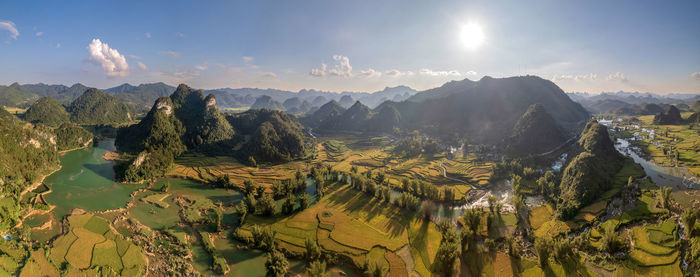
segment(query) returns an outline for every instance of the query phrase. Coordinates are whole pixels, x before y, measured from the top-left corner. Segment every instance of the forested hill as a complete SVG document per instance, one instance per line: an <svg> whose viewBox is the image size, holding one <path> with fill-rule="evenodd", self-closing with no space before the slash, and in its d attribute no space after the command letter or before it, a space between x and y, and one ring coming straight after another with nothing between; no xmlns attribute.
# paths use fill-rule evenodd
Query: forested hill
<svg viewBox="0 0 700 277"><path fill-rule="evenodd" d="M508 141L508 152L517 155L526 155L544 153L553 150L566 141L567 138L562 133L556 122L541 104L532 104L517 122Z"/></svg>
<svg viewBox="0 0 700 277"><path fill-rule="evenodd" d="M540 103L566 135L573 136L579 132L589 117L588 112L579 104L572 101L560 88L550 81L534 76L520 76L522 77L498 78L485 77L477 82L467 80L450 82L440 87L418 93L406 101L398 102L386 101L373 110L367 112L360 108L344 110L336 107L332 113L328 113L329 107L320 109L305 119L309 126L328 131L391 131L394 126L406 130L419 130L438 137L446 137L456 133L476 142L492 144L503 143L511 134L516 123L532 104ZM388 118L377 116L380 112L384 113ZM326 122L334 124L320 124Z"/></svg>
<svg viewBox="0 0 700 277"><path fill-rule="evenodd" d="M97 89L91 88L85 91L82 95L74 100L67 109L70 114L70 118L72 122L80 124L90 124L88 125L99 124L124 123L132 120L132 111L128 106L115 97L107 94Z"/></svg>
<svg viewBox="0 0 700 277"><path fill-rule="evenodd" d="M606 127L594 120L590 120L585 127L576 145L569 154L570 158L562 172L561 182L559 187L560 197L557 209L562 218L568 219L577 213L578 209L590 203L604 192L611 188L614 175L622 168L623 156L615 149Z"/></svg>
<svg viewBox="0 0 700 277"><path fill-rule="evenodd" d="M205 97L203 91L193 89L181 83L170 97L162 97L157 100L146 117L137 124L119 129L116 144L120 151L132 153L136 156L126 167L122 178L128 181L136 181L163 175L172 164L175 158L187 151L215 155L227 155L236 157L245 163L273 163L284 162L304 156L307 151L306 138L299 123L293 118L281 112L265 110L254 110L235 116L226 117L216 108L216 97L212 94Z"/></svg>
<svg viewBox="0 0 700 277"><path fill-rule="evenodd" d="M5 231L10 227L14 226L19 214L19 194L27 187L37 181L42 175L46 174L59 167L58 152L56 138L51 129L44 125L33 125L20 120L6 111L4 108L0 107L0 143L0 201L0 232Z"/></svg>
<svg viewBox="0 0 700 277"><path fill-rule="evenodd" d="M29 107L24 116L25 120L32 123L42 123L53 127L57 127L66 122L70 122L70 116L63 106L54 99L50 97L43 97Z"/></svg>

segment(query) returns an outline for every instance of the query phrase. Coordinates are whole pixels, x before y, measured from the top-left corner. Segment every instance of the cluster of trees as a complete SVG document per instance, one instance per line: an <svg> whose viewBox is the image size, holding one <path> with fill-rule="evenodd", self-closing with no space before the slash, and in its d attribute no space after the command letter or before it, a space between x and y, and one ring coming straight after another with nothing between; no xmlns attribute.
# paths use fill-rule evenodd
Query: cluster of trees
<svg viewBox="0 0 700 277"><path fill-rule="evenodd" d="M394 148L393 151L394 154L401 157L408 158L415 157L421 154L423 150L422 141L421 137L417 131L410 134L406 137L399 141Z"/></svg>
<svg viewBox="0 0 700 277"><path fill-rule="evenodd" d="M275 198L279 199L284 198L280 213L287 215L297 212L297 205L299 210L305 210L311 203L311 198L305 191L306 186L304 181L299 182L300 179L297 174L297 177L285 180L284 182L273 184L273 194L269 194L265 193L265 187L249 179L244 180L244 186L242 190L246 196L244 200L236 207L236 211L239 216L240 225L244 224L245 219L248 214L257 214L261 216L272 216L277 214Z"/></svg>

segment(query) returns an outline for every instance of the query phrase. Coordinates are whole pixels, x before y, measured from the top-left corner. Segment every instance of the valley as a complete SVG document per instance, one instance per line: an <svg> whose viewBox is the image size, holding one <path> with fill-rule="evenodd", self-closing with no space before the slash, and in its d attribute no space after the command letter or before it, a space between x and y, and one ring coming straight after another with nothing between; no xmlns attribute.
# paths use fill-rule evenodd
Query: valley
<svg viewBox="0 0 700 277"><path fill-rule="evenodd" d="M49 120L41 111L63 109L49 102L47 108L31 108L39 132L56 132L69 141L63 152L52 146L57 163L23 193L5 190L4 209L2 222L4 239L0 244L0 273L24 276L54 276L137 275L160 276L183 275L264 276L277 269L292 275L315 276L317 270L333 276L473 276L477 275L570 276L680 275L699 265L695 252L700 224L696 224L699 188L686 185L697 177L695 153L698 136L691 125L655 125L652 118L643 116L590 119L583 125L558 123L543 104L521 105L521 119L511 117L512 131L499 127L471 137L429 127L428 121L404 116L405 108L391 108L401 121L385 121L386 104L372 110L358 102L347 109L332 101L312 114L299 117L269 110L218 111L215 98L181 84L170 97L160 98L140 120L94 128L92 141L78 130L66 131L72 119L67 115L48 128L40 121ZM21 123L8 112L3 120L9 128ZM489 143L488 138L511 132L502 142ZM531 77L503 82L534 82ZM364 120L366 124L349 123L351 118ZM470 95L456 93L452 100ZM499 84L500 79L479 80ZM537 138L547 132L546 141Z"/></svg>

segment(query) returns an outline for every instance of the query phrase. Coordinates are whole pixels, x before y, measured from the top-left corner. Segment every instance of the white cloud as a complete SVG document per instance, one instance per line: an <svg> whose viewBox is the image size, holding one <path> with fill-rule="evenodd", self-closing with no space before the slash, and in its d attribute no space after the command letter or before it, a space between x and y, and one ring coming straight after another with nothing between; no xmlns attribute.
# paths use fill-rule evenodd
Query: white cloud
<svg viewBox="0 0 700 277"><path fill-rule="evenodd" d="M468 71L464 74L473 76L477 75L477 72L473 71L469 70L471 71Z"/></svg>
<svg viewBox="0 0 700 277"><path fill-rule="evenodd" d="M361 70L358 76L363 77L372 78L376 77L380 77L382 74L382 73L370 68L370 69L365 70Z"/></svg>
<svg viewBox="0 0 700 277"><path fill-rule="evenodd" d="M165 51L159 51L158 54L163 55L168 55L174 58L180 57L181 55L181 53L174 51L169 50Z"/></svg>
<svg viewBox="0 0 700 277"><path fill-rule="evenodd" d="M343 77L351 77L352 75L352 67L349 62L349 58L346 56L338 55L334 55L333 58L337 63L334 67L334 68L329 70L329 74L334 76Z"/></svg>
<svg viewBox="0 0 700 277"><path fill-rule="evenodd" d="M180 32L176 32L175 35L176 36L182 38L186 37L185 36L185 34Z"/></svg>
<svg viewBox="0 0 700 277"><path fill-rule="evenodd" d="M445 71L435 71L428 69L424 68L419 71L419 74L429 76L460 76L463 75L459 72L455 70Z"/></svg>
<svg viewBox="0 0 700 277"><path fill-rule="evenodd" d="M246 56L242 56L243 61L246 63L248 63L254 60L254 57Z"/></svg>
<svg viewBox="0 0 700 277"><path fill-rule="evenodd" d="M143 35L148 39L150 39L152 37L150 32L147 32Z"/></svg>
<svg viewBox="0 0 700 277"><path fill-rule="evenodd" d="M612 81L623 82L623 83L628 81L627 77L623 74L621 72L617 72L613 74L610 74L607 78L607 80Z"/></svg>
<svg viewBox="0 0 700 277"><path fill-rule="evenodd" d="M91 43L88 45L87 49L89 53L89 61L102 67L108 77L116 77L127 76L129 73L129 67L124 56L115 49L109 47L107 43L103 43L98 39L93 39Z"/></svg>
<svg viewBox="0 0 700 277"><path fill-rule="evenodd" d="M311 70L310 75L316 77L321 77L329 75L332 76L348 78L348 77L352 77L352 67L349 62L349 58L346 56L338 55L334 55L333 59L335 62L334 68L328 69L328 66L323 62L321 68L315 68Z"/></svg>
<svg viewBox="0 0 700 277"><path fill-rule="evenodd" d="M327 65L324 63L323 63L320 69L315 68L311 70L310 75L316 77L322 77L326 75Z"/></svg>
<svg viewBox="0 0 700 277"><path fill-rule="evenodd" d="M16 39L19 35L20 34L15 25L12 21L0 21L0 30L3 29L8 31L11 33L11 37L14 39Z"/></svg>
<svg viewBox="0 0 700 277"><path fill-rule="evenodd" d="M277 75L275 73L271 72L263 72L262 75L263 77L272 78L277 78Z"/></svg>
<svg viewBox="0 0 700 277"><path fill-rule="evenodd" d="M141 58L141 57L136 55L130 54L131 55L127 55L127 57L134 59L140 60Z"/></svg>
<svg viewBox="0 0 700 277"><path fill-rule="evenodd" d="M411 71L401 71L396 69L392 69L384 72L384 75L391 77L411 76L412 76L415 74Z"/></svg>
<svg viewBox="0 0 700 277"><path fill-rule="evenodd" d="M696 80L700 80L700 72L695 72L691 74L691 78Z"/></svg>
<svg viewBox="0 0 700 277"><path fill-rule="evenodd" d="M590 81L597 80L597 74L591 73L587 74L577 75L556 75L551 79L554 81L572 80L575 81Z"/></svg>
<svg viewBox="0 0 700 277"><path fill-rule="evenodd" d="M35 36L39 37L43 35L43 32L37 32L36 31Z"/></svg>
<svg viewBox="0 0 700 277"><path fill-rule="evenodd" d="M137 64L140 70L141 69L143 71L147 71L147 66L143 63L139 61L138 63L137 61Z"/></svg>

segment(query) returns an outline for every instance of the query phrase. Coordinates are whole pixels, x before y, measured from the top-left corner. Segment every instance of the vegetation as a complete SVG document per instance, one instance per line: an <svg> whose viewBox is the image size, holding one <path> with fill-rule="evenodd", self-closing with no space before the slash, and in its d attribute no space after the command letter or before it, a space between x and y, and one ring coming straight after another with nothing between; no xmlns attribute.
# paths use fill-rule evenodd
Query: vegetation
<svg viewBox="0 0 700 277"><path fill-rule="evenodd" d="M97 89L91 88L85 91L82 95L71 102L67 109L70 114L71 121L78 124L94 125L103 124L124 123L132 120L132 111L128 106L115 97L107 94Z"/></svg>
<svg viewBox="0 0 700 277"><path fill-rule="evenodd" d="M52 127L57 127L70 121L70 116L65 108L54 99L49 97L42 97L28 108L24 115L24 119L29 122L36 124L37 123L42 123Z"/></svg>
<svg viewBox="0 0 700 277"><path fill-rule="evenodd" d="M63 123L56 129L54 131L56 135L56 139L58 150L61 151L73 149L87 146L93 139L93 134L85 129L75 124L71 123Z"/></svg>

